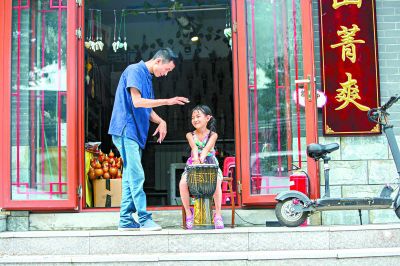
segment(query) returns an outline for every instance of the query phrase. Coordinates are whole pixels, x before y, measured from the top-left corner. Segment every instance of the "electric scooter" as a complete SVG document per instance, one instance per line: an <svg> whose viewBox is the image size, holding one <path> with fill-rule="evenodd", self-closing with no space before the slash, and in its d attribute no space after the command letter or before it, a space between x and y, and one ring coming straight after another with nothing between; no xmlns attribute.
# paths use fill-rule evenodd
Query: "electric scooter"
<svg viewBox="0 0 400 266"><path fill-rule="evenodd" d="M331 158L327 155L340 148L338 143L332 143L324 145L312 143L307 146L307 155L316 161L323 160L324 164L325 194L323 197L313 200L303 193L295 190L282 192L278 194L275 198L278 202L275 209L275 213L278 220L281 225L291 227L295 227L303 224L309 215L316 211L333 210L358 210L361 224L362 224L361 215L361 210L378 209L385 209L393 207L397 217L400 218L400 176L397 177L394 183L394 188L390 185L385 185L378 197L364 197L330 198L329 174L329 167L328 163ZM370 121L381 125L386 136L397 170L399 176L400 174L400 153L393 130L393 125L390 125L388 118L389 114L387 111L392 105L400 99L400 96L392 96L387 103L380 107L368 110L368 117ZM396 189L397 193L393 200L391 196Z"/></svg>

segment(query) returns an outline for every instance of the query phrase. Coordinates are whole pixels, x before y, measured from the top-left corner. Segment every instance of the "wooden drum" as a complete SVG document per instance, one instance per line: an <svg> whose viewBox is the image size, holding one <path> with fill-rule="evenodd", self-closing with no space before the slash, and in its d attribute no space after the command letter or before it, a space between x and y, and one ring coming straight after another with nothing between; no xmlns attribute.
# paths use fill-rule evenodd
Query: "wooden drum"
<svg viewBox="0 0 400 266"><path fill-rule="evenodd" d="M214 164L196 164L187 166L187 183L189 187L190 192L194 197L199 198L208 198L212 197L215 192L217 180L218 170L218 166Z"/></svg>
<svg viewBox="0 0 400 266"><path fill-rule="evenodd" d="M187 175L187 182L189 189L190 193L195 197L194 210L194 229L206 229L213 228L212 205L212 197L215 192L216 188L218 172L219 167L215 164L197 164L195 165L191 165L186 167Z"/></svg>

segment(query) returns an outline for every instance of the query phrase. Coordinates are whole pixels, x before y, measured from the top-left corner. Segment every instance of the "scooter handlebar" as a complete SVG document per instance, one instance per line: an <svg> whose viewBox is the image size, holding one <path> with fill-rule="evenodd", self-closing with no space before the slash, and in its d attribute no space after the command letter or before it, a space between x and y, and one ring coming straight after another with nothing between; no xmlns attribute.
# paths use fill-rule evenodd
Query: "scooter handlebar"
<svg viewBox="0 0 400 266"><path fill-rule="evenodd" d="M389 114L385 111L388 109L395 103L400 99L400 96L396 96L393 96L383 105L381 107L375 108L370 109L367 114L368 118L371 122L376 123L383 125L386 123L383 123L381 118L382 116L386 116Z"/></svg>
<svg viewBox="0 0 400 266"><path fill-rule="evenodd" d="M379 108L383 111L386 111L388 109L396 102L400 99L400 96L399 96L395 95L397 96L392 96L389 100L388 102L387 102L382 106Z"/></svg>

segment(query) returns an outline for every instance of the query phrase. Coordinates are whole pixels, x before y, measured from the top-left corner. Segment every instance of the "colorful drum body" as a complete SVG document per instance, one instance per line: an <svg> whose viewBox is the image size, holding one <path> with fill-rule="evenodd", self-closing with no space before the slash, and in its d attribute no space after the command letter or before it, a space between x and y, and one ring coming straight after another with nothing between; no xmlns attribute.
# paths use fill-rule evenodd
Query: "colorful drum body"
<svg viewBox="0 0 400 266"><path fill-rule="evenodd" d="M187 182L189 189L190 193L195 197L194 210L194 229L206 229L213 228L212 203L212 198L214 194L216 189L218 170L218 165L214 164L196 164L194 165L190 165L186 167L187 175Z"/></svg>

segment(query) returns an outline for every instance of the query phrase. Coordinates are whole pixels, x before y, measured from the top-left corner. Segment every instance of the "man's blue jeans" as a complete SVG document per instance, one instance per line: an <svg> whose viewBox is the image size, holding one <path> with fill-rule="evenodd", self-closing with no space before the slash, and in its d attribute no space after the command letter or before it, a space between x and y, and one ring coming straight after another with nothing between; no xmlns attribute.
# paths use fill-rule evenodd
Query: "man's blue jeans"
<svg viewBox="0 0 400 266"><path fill-rule="evenodd" d="M147 202L146 201L146 196L143 187L145 177L141 161L142 151L139 146L135 141L124 136L121 137L117 136L112 136L113 143L118 149L123 160L122 196L121 202L119 227L125 227L133 224L134 222L132 214L137 211L139 219L139 223L142 225L147 219L151 219L151 213L146 211Z"/></svg>

